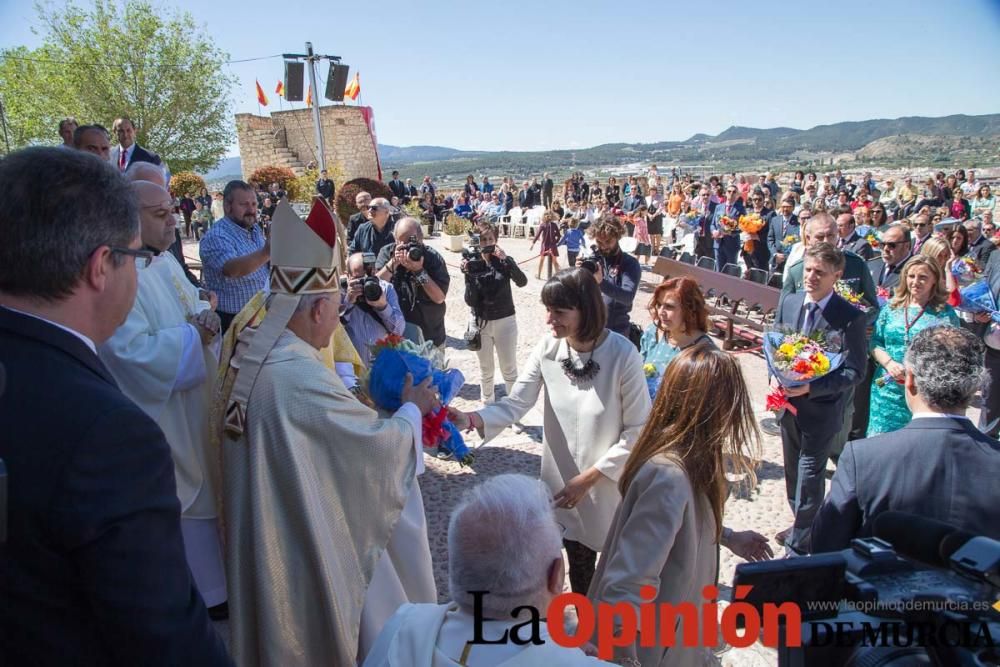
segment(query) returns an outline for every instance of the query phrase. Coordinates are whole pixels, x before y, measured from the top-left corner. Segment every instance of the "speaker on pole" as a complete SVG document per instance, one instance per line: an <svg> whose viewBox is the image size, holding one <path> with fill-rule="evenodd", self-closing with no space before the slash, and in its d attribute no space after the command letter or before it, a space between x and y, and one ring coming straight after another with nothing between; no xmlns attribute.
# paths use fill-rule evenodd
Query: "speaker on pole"
<svg viewBox="0 0 1000 667"><path fill-rule="evenodd" d="M343 101L345 91L348 81L349 66L335 63L331 63L328 75L325 96L329 101L339 102Z"/></svg>
<svg viewBox="0 0 1000 667"><path fill-rule="evenodd" d="M295 61L284 61L285 67L284 96L287 101L303 101L304 97L304 63Z"/></svg>

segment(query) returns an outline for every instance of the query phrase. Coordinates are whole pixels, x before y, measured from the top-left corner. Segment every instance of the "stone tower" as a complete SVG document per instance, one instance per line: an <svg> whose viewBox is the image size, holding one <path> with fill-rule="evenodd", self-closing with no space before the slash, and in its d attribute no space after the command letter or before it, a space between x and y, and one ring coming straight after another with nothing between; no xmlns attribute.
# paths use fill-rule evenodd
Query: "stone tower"
<svg viewBox="0 0 1000 667"><path fill-rule="evenodd" d="M235 116L243 174L245 180L259 167L272 165L289 167L297 176L302 174L311 163L318 163L315 145L315 136L311 108L273 112L269 118L246 113ZM338 170L344 180L362 177L378 179L376 150L360 107L343 105L320 106L320 121L323 128L327 167L332 171Z"/></svg>

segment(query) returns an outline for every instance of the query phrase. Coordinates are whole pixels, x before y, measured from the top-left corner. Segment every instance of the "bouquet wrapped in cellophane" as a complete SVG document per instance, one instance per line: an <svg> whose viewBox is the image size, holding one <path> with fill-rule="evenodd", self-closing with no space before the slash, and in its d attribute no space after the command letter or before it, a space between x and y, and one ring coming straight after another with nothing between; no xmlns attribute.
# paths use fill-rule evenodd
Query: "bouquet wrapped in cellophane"
<svg viewBox="0 0 1000 667"><path fill-rule="evenodd" d="M460 370L446 368L439 362L440 356L434 350L432 341L420 346L399 336L391 334L376 342L372 347L373 360L368 378L368 394L379 408L390 411L398 410L402 403L402 391L407 373L411 374L413 383L417 385L429 377L432 385L439 394L441 405L439 409L424 416L422 423L422 438L423 446L446 456L451 456L462 465L468 466L472 464L474 457L466 445L459 430L448 420L446 406L458 393L464 383L464 377Z"/></svg>
<svg viewBox="0 0 1000 667"><path fill-rule="evenodd" d="M843 346L839 336L833 333L818 331L808 335L783 327L777 327L764 333L763 349L769 370L783 387L790 388L808 384L826 375L840 367L843 362Z"/></svg>

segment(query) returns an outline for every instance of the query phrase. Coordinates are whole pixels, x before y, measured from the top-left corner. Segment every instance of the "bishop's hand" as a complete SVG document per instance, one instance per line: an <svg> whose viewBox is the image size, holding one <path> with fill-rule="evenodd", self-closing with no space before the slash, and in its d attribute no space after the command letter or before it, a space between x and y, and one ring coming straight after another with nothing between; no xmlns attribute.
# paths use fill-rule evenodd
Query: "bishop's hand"
<svg viewBox="0 0 1000 667"><path fill-rule="evenodd" d="M413 378L412 374L407 373L401 395L401 399L403 403L413 403L420 410L421 415L425 415L439 407L440 403L437 397L437 393L431 385L431 378L427 377L424 381L417 385L413 385Z"/></svg>

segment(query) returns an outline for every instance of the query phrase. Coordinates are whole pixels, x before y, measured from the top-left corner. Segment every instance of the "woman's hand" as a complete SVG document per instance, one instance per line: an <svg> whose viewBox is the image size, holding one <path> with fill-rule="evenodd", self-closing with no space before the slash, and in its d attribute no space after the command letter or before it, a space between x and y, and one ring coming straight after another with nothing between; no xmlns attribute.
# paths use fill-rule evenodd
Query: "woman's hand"
<svg viewBox="0 0 1000 667"><path fill-rule="evenodd" d="M905 379L905 369L903 365L893 360L889 360L884 368L897 383L902 384Z"/></svg>
<svg viewBox="0 0 1000 667"><path fill-rule="evenodd" d="M754 531L732 531L724 542L724 546L738 556L750 562L767 560L773 558L773 551L766 537Z"/></svg>
<svg viewBox="0 0 1000 667"><path fill-rule="evenodd" d="M583 497L600 479L603 476L601 472L595 468L590 468L569 480L563 489L554 495L555 506L558 508L571 509L575 507Z"/></svg>

